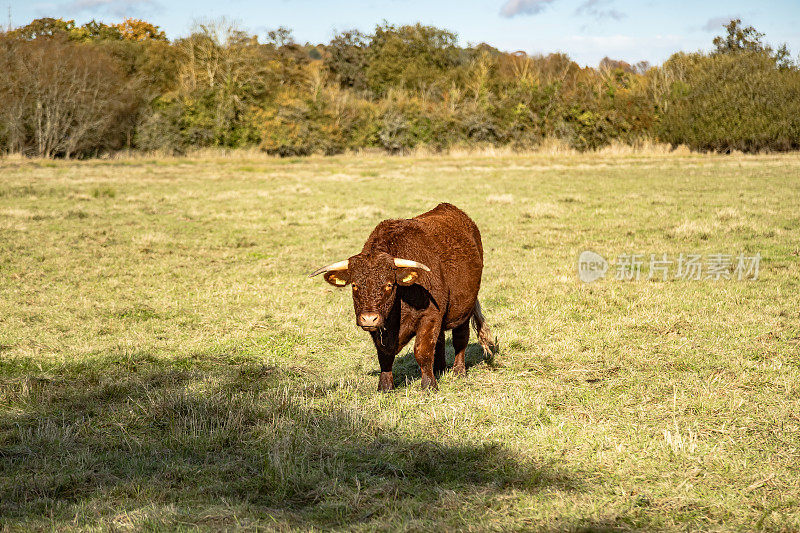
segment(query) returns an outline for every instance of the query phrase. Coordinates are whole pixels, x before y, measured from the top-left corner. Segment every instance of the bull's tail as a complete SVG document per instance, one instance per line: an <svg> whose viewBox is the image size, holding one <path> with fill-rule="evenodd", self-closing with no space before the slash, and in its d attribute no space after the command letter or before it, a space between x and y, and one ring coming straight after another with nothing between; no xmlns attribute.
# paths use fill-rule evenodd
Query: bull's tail
<svg viewBox="0 0 800 533"><path fill-rule="evenodd" d="M496 345L491 330L484 317L482 311L479 301L476 300L476 302L473 313L471 318L472 322L472 326L476 333L480 344L483 349L485 356L492 356Z"/></svg>

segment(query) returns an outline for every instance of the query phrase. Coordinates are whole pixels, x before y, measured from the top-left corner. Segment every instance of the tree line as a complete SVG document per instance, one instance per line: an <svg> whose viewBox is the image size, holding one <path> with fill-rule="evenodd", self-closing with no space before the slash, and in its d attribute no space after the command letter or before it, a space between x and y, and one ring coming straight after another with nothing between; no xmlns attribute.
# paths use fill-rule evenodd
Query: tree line
<svg viewBox="0 0 800 533"><path fill-rule="evenodd" d="M178 154L197 147L255 147L281 157L373 148L397 153L424 146L437 151L457 147L509 146L516 149L531 149L553 137L578 150L594 150L615 141L633 144L650 140L717 152L791 150L800 148L800 68L784 45L775 49L764 42L764 35L734 19L714 41L713 52L676 53L660 66L604 59L597 68L581 67L564 54L532 55L504 52L486 44L459 46L455 33L431 26L381 24L370 35L354 30L337 33L328 44L298 44L286 27L270 31L264 41L223 20L196 25L189 36L170 41L153 23L132 19L110 25L94 21L79 26L68 20L43 18L0 35L0 152L46 157L89 157L119 150L161 151Z"/></svg>

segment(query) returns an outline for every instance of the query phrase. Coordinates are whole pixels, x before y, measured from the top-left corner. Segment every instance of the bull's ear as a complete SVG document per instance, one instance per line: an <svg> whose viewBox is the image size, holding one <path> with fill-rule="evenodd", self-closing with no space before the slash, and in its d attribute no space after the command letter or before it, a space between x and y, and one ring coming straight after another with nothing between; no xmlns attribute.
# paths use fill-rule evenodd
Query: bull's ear
<svg viewBox="0 0 800 533"><path fill-rule="evenodd" d="M416 268L401 268L396 270L396 280L399 285L408 286L413 285L416 281L420 274L420 270Z"/></svg>
<svg viewBox="0 0 800 533"><path fill-rule="evenodd" d="M333 270L325 273L323 277L329 283L337 287L343 287L350 283L350 276L348 270Z"/></svg>
<svg viewBox="0 0 800 533"><path fill-rule="evenodd" d="M394 262L396 269L396 280L398 284L406 286L414 284L422 271L430 272L430 268L423 264L415 261L398 258L394 258Z"/></svg>

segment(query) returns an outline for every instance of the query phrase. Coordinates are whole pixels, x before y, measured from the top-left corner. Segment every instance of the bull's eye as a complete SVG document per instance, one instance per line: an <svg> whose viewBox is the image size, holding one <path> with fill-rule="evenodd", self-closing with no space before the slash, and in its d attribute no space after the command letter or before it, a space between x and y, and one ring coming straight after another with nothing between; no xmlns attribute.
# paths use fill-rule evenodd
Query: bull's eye
<svg viewBox="0 0 800 533"><path fill-rule="evenodd" d="M387 292L391 291L393 287L393 284L391 283L386 283L388 284L384 285L384 291Z"/></svg>
<svg viewBox="0 0 800 533"><path fill-rule="evenodd" d="M352 284L352 290L355 292L359 291L358 290L358 286L354 284Z"/></svg>

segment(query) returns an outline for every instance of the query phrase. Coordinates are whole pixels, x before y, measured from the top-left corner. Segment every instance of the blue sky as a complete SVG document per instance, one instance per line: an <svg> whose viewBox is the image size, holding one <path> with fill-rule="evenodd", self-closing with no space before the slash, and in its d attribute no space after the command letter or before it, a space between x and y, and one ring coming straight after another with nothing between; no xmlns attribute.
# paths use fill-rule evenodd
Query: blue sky
<svg viewBox="0 0 800 533"><path fill-rule="evenodd" d="M37 17L49 16L73 19L80 23L93 19L115 22L126 16L146 19L162 27L171 38L187 34L194 21L225 16L254 33L263 35L267 29L288 25L299 42L327 42L337 30L353 28L369 31L384 20L394 24L420 22L446 28L457 33L462 44L486 42L504 50L534 53L565 52L581 65L595 65L605 56L632 62L643 60L659 63L678 50L710 49L712 37L721 31L721 24L732 17L739 17L765 34L768 42L775 44L787 42L795 58L800 50L800 0L760 2L710 0L706 1L558 0L364 0L345 2L314 0L39 0L0 0L3 13L10 7L14 25L22 25Z"/></svg>

